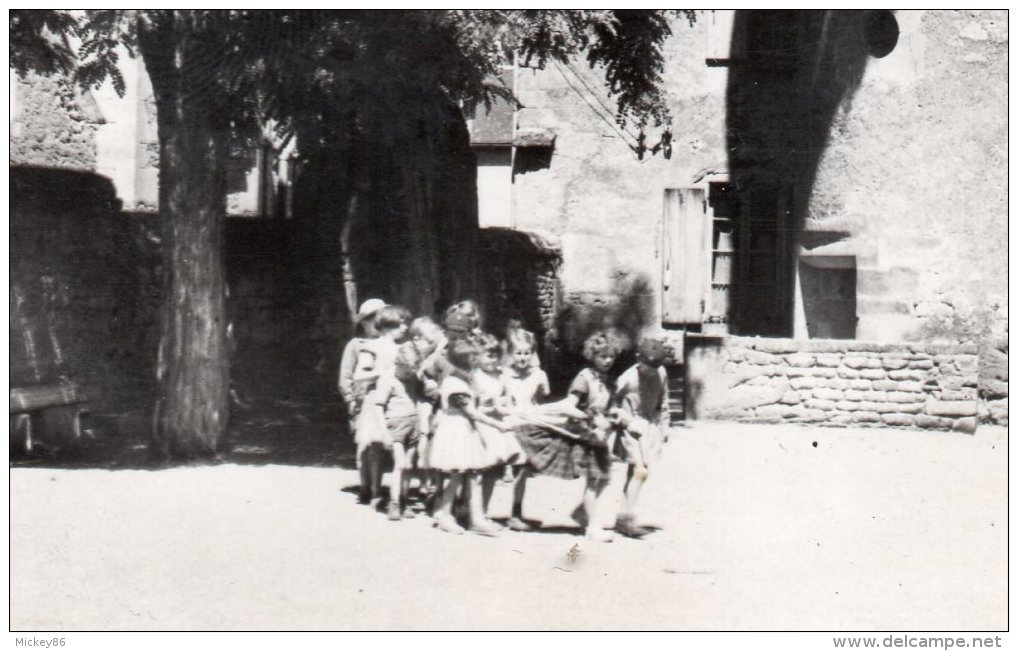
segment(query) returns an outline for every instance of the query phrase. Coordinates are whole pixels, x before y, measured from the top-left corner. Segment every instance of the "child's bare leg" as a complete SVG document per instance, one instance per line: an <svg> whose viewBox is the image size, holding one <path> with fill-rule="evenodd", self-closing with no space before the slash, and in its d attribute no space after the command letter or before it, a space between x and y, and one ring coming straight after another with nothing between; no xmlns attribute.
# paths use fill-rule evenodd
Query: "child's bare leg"
<svg viewBox="0 0 1018 651"><path fill-rule="evenodd" d="M466 480L468 484L468 499L470 530L483 535L493 535L501 528L487 519L484 508L483 485L484 479L490 473L486 471L469 473Z"/></svg>
<svg viewBox="0 0 1018 651"><path fill-rule="evenodd" d="M494 491L495 485L501 474L501 467L494 467L483 472L481 481L482 495L482 504L483 514L488 517L490 502Z"/></svg>
<svg viewBox="0 0 1018 651"><path fill-rule="evenodd" d="M412 446L406 449L405 464L402 474L402 478L400 487L401 503L401 507L406 515L406 517L414 517L414 513L409 504L411 487L414 479L419 477L419 471L415 468L417 455L417 451L416 446Z"/></svg>
<svg viewBox="0 0 1018 651"><path fill-rule="evenodd" d="M369 450L369 462L371 482L371 494L373 500L380 500L382 492L382 481L383 477L382 466L384 451L379 443L371 443Z"/></svg>
<svg viewBox="0 0 1018 651"><path fill-rule="evenodd" d="M452 513L454 500L460 489L463 478L461 474L457 473L452 473L444 483L444 487L441 478L436 476L436 482L441 487L441 491L439 499L439 506L436 516L436 521L439 527L443 530L450 533L463 533L463 529L457 524Z"/></svg>
<svg viewBox="0 0 1018 651"><path fill-rule="evenodd" d="M402 476L402 480L400 489L401 501L400 507L403 511L405 517L413 518L415 515L409 504L409 499L411 480L411 471L405 471Z"/></svg>
<svg viewBox="0 0 1018 651"><path fill-rule="evenodd" d="M426 491L429 513L435 513L441 502L443 482L439 473L430 469L424 471L426 487Z"/></svg>
<svg viewBox="0 0 1018 651"><path fill-rule="evenodd" d="M523 520L523 502L525 495L527 481L530 475L529 466L525 465L519 468L514 481L513 494L512 517L515 519Z"/></svg>
<svg viewBox="0 0 1018 651"><path fill-rule="evenodd" d="M366 503L370 501L371 497L371 485L370 466L368 458L368 448L357 450L357 462L360 481L359 492L359 498L362 503Z"/></svg>
<svg viewBox="0 0 1018 651"><path fill-rule="evenodd" d="M649 474L646 466L642 463L628 465L626 484L624 488L624 501L621 515L631 517L635 517L636 506L642 488Z"/></svg>
<svg viewBox="0 0 1018 651"><path fill-rule="evenodd" d="M588 528L594 526L598 526L597 513L597 506L599 497L603 492L606 485L606 481L600 480L588 479L586 483L583 495L582 503L588 519Z"/></svg>
<svg viewBox="0 0 1018 651"><path fill-rule="evenodd" d="M533 527L523 518L523 502L525 495L527 481L531 473L529 465L524 465L514 468L515 474L513 489L513 497L512 514L508 524L509 528L515 531L532 531Z"/></svg>
<svg viewBox="0 0 1018 651"><path fill-rule="evenodd" d="M441 496L438 502L437 516L447 516L451 518L453 502L460 486L461 480L461 475L455 473L448 476L448 477L443 483L439 478L439 482L442 486Z"/></svg>
<svg viewBox="0 0 1018 651"><path fill-rule="evenodd" d="M636 505L642 488L649 474L646 466L642 457L635 459L636 463L632 463L628 466L626 483L624 487L624 494L623 503L616 524L616 530L625 535L637 537L645 535L650 532L636 523L635 515Z"/></svg>
<svg viewBox="0 0 1018 651"><path fill-rule="evenodd" d="M391 477L390 494L390 498L387 511L390 519L399 519L400 515L400 506L405 497L404 474L404 470L406 463L406 453L403 443L394 442L392 446L393 460L393 469Z"/></svg>
<svg viewBox="0 0 1018 651"><path fill-rule="evenodd" d="M597 517L597 510L598 500L606 487L608 482L605 480L588 478L585 487L583 497L583 506L588 518L587 522L586 531L587 536L593 540L605 542L610 542L612 538L611 534L603 529L600 522Z"/></svg>

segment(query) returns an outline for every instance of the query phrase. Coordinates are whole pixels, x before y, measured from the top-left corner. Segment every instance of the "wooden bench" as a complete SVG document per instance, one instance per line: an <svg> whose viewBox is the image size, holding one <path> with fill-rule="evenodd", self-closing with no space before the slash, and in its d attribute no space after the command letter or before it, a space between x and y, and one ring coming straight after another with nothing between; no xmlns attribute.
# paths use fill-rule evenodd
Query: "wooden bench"
<svg viewBox="0 0 1018 651"><path fill-rule="evenodd" d="M59 433L65 437L70 435L75 443L81 439L82 433L80 418L82 413L87 411L85 394L77 384L67 382L63 383L41 384L15 386L10 389L11 435L20 430L24 432L24 450L31 451L34 445L33 422L36 418L41 420L45 430L63 430Z"/></svg>

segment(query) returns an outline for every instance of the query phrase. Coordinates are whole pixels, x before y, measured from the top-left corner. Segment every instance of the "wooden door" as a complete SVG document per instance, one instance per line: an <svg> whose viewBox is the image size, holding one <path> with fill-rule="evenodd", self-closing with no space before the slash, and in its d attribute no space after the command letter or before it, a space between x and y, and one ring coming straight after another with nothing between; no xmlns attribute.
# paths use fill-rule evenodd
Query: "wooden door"
<svg viewBox="0 0 1018 651"><path fill-rule="evenodd" d="M664 199L662 257L662 322L667 325L679 325L702 324L705 315L706 292L710 282L708 272L709 267L710 237L706 215L705 191L699 188L670 188L665 190Z"/></svg>

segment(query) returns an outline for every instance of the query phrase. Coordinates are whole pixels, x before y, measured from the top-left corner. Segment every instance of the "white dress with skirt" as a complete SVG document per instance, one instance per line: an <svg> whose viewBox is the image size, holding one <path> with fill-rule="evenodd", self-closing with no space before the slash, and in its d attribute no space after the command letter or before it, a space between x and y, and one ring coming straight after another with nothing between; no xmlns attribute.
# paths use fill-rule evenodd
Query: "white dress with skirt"
<svg viewBox="0 0 1018 651"><path fill-rule="evenodd" d="M522 464L526 459L521 445L512 431L502 430L483 423L476 423L475 426L481 435L490 458L490 466L513 465ZM473 373L473 384L477 397L478 410L491 418L498 420L500 416L494 413L497 406L507 406L506 387L500 375L491 375L479 370Z"/></svg>
<svg viewBox="0 0 1018 651"><path fill-rule="evenodd" d="M480 470L492 466L492 455L488 452L481 435L470 419L465 415L464 406L470 405L476 408L476 396L471 386L461 378L451 374L443 380L440 386L440 398L441 410L438 416L429 452L428 465L431 469L446 472L462 472Z"/></svg>

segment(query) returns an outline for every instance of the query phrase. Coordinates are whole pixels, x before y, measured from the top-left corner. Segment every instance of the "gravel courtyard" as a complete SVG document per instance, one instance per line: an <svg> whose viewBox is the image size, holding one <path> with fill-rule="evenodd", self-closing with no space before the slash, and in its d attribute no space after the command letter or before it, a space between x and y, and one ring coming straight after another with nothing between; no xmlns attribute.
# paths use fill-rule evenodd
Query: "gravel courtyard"
<svg viewBox="0 0 1018 651"><path fill-rule="evenodd" d="M11 468L11 626L13 630L596 629L998 630L1007 628L1007 431L981 427L974 436L920 431L699 423L673 432L663 463L653 469L643 497L643 521L660 528L643 540L621 539L609 544L587 543L567 516L580 499L581 483L538 479L529 487L527 516L544 521L545 531L527 534L506 532L495 538L444 535L425 517L394 523L354 501L355 470L318 466L228 464L158 470ZM500 483L492 515L509 515L509 486ZM607 511L616 507L621 484L616 480L605 499Z"/></svg>

